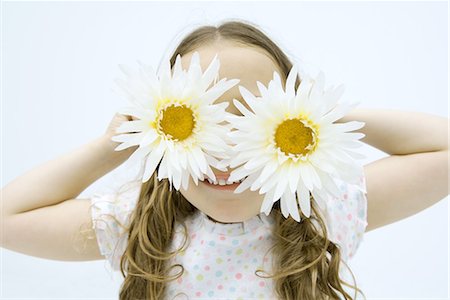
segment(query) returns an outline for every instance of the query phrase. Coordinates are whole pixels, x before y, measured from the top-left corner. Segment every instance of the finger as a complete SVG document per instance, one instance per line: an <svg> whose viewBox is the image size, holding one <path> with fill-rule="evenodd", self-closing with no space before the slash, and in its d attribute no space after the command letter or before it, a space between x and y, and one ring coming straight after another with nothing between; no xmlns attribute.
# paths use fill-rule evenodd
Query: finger
<svg viewBox="0 0 450 300"><path fill-rule="evenodd" d="M128 121L132 121L133 120L132 116L123 114L119 114L119 116L123 119Z"/></svg>

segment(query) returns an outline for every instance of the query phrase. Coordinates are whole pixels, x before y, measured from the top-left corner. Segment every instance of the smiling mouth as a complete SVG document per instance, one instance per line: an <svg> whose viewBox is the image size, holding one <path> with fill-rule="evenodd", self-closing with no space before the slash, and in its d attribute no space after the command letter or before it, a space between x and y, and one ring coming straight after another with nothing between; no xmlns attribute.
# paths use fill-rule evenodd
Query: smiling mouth
<svg viewBox="0 0 450 300"><path fill-rule="evenodd" d="M243 182L248 176L246 176L240 180L232 181L226 180L222 178L217 178L217 180L213 180L208 177L206 177L204 181L206 181L205 180L209 182L209 184L214 185L218 185L223 186L228 185L239 184Z"/></svg>

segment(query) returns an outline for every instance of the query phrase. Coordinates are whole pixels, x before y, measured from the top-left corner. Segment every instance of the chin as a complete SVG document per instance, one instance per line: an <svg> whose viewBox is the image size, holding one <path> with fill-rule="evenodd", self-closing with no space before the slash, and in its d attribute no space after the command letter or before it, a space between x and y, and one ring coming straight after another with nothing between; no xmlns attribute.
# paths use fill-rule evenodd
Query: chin
<svg viewBox="0 0 450 300"><path fill-rule="evenodd" d="M200 181L198 186L191 180L191 181L187 190L181 188L180 191L184 198L201 211L216 221L224 223L232 223L243 222L259 214L259 210L263 200L263 196L254 191L244 191L243 193L237 194L219 191L212 193L210 188L204 186Z"/></svg>

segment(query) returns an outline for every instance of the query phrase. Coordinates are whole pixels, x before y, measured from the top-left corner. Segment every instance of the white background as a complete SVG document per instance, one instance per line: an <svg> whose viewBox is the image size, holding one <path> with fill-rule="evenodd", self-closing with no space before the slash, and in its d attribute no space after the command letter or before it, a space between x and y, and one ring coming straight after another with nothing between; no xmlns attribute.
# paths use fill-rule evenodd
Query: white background
<svg viewBox="0 0 450 300"><path fill-rule="evenodd" d="M327 84L346 84L343 101L362 101L361 107L398 109L448 116L448 42L447 38L448 10L446 2L184 2L94 2L44 2L40 3L4 2L2 20L2 88L2 186L35 166L78 147L101 135L117 109L129 103L112 93L113 79L122 76L117 65L124 64L136 67L137 59L157 67L164 54L172 50L180 36L199 25L209 24L214 25L226 18L240 18L256 23L296 61L301 60L308 69L325 71ZM448 299L448 197L433 206L413 216L367 233L356 255L350 263L359 285L369 299ZM31 298L86 299L90 298L117 299L121 277L111 279L104 267L104 261L84 262L59 262L27 256L2 249L1 299ZM94 192L102 192L121 183L129 170L123 165L89 187L80 195L88 197ZM365 163L384 157L385 153L365 145L360 151L368 156Z"/></svg>

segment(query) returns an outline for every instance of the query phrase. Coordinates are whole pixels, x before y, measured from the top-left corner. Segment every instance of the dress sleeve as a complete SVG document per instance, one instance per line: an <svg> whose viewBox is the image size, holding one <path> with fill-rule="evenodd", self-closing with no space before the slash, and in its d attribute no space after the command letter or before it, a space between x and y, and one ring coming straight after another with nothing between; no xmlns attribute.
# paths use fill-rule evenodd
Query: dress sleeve
<svg viewBox="0 0 450 300"><path fill-rule="evenodd" d="M95 193L91 198L91 212L93 228L95 232L100 253L104 256L113 270L120 271L120 260L126 248L128 239L128 228L130 221L130 216L135 206L138 194L134 193L111 193L105 194Z"/></svg>
<svg viewBox="0 0 450 300"><path fill-rule="evenodd" d="M359 182L355 185L342 182L339 185L342 192L342 198L330 197L327 206L327 219L329 234L329 239L335 243L340 247L343 258L346 261L354 256L359 246L363 240L364 233L367 225L367 196L366 183L364 173L359 177Z"/></svg>

